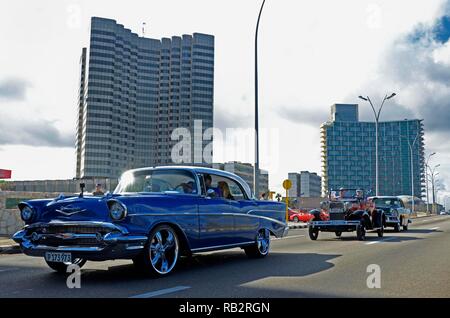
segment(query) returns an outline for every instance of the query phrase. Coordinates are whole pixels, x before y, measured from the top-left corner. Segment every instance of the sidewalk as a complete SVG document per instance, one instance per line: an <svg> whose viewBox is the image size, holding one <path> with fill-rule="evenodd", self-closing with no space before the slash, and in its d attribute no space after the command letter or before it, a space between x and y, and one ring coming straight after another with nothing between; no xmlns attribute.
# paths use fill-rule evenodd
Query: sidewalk
<svg viewBox="0 0 450 318"><path fill-rule="evenodd" d="M4 254L21 253L20 248L18 244L8 237L0 236L0 254Z"/></svg>
<svg viewBox="0 0 450 318"><path fill-rule="evenodd" d="M288 222L289 229L308 228L306 227L308 227L307 223L300 222L294 223L296 222Z"/></svg>

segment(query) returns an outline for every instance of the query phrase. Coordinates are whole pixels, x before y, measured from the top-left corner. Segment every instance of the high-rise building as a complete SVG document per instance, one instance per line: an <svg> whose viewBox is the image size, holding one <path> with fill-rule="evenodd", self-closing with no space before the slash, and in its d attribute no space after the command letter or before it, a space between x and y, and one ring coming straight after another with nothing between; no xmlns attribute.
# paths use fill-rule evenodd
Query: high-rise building
<svg viewBox="0 0 450 318"><path fill-rule="evenodd" d="M321 177L315 173L307 171L301 171L300 173L294 172L288 174L288 178L292 183L292 187L288 191L288 197L321 197Z"/></svg>
<svg viewBox="0 0 450 318"><path fill-rule="evenodd" d="M254 172L254 168L252 164L248 163L244 163L235 161L223 163L215 163L210 166L213 168L222 170L233 173L241 177L250 187L253 194L254 184L253 180ZM259 180L259 194L267 193L269 189L269 180L268 171L260 169Z"/></svg>
<svg viewBox="0 0 450 318"><path fill-rule="evenodd" d="M201 136L205 130L213 126L214 41L214 36L197 33L169 38L155 39L141 37L111 19L92 17L91 22L89 49L82 50L80 92L78 106L77 153L77 177L117 177L125 170L138 167L172 164L172 148L180 140L171 140L172 132L177 128L181 128L190 133L191 140L190 149L184 149L185 164L203 163L205 159L201 155L194 158L194 132L200 136L201 140L195 149L204 149L211 140L203 140Z"/></svg>
<svg viewBox="0 0 450 318"><path fill-rule="evenodd" d="M375 195L375 122L361 122L358 118L358 108L352 106L354 114L346 113L345 120L333 113L342 113L340 108L345 107L347 112L349 108L342 104L333 105L331 118L335 118L321 125L322 169L322 191L324 195L330 190L336 190L341 187L348 188L363 188ZM379 195L411 195L412 190L412 178L414 185L414 195L421 198L424 187L424 132L422 120L416 119L412 120L388 121L379 123ZM409 145L414 143L412 152L413 162L411 179L411 158ZM351 118L356 120L347 120Z"/></svg>

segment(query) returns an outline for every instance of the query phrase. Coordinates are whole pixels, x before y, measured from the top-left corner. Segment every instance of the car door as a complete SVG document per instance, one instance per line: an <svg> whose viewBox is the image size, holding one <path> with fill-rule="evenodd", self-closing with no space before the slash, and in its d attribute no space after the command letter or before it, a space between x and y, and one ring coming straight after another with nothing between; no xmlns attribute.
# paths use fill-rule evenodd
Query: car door
<svg viewBox="0 0 450 318"><path fill-rule="evenodd" d="M208 196L204 180L205 176L202 174L198 174L202 184L202 195L199 199L198 203L199 223L199 235L201 248L216 247L233 244L236 243L234 228L234 222L233 213L235 212L235 208L225 199L219 195L213 196ZM217 188L217 182L222 178L213 174L207 174L212 177L212 182L210 188Z"/></svg>
<svg viewBox="0 0 450 318"><path fill-rule="evenodd" d="M260 225L260 219L256 215L252 213L258 206L257 202L251 198L248 197L242 187L237 181L226 178L224 179L228 184L233 198L228 200L228 202L233 208L235 241L239 243L251 242L255 240L256 234Z"/></svg>

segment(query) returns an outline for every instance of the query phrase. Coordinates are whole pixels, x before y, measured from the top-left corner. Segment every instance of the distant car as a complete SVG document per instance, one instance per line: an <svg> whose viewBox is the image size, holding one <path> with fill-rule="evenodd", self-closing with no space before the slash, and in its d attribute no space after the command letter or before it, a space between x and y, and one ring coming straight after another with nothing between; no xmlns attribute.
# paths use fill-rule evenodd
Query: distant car
<svg viewBox="0 0 450 318"><path fill-rule="evenodd" d="M138 269L155 276L162 276L170 273L175 267L180 255L238 247L242 248L250 258L263 258L269 253L270 243L270 235L281 237L287 234L288 228L285 218L285 204L271 201L255 200L247 183L237 175L220 170L196 167L167 166L169 167L143 168L128 171L123 174L115 191L102 197L84 195L83 191L78 195L50 199L32 200L19 203L19 207L25 227L14 235L14 239L26 255L43 257L49 267L56 271L65 273L70 264L75 264L81 267L87 260L100 261L119 259L131 259Z"/></svg>
<svg viewBox="0 0 450 318"><path fill-rule="evenodd" d="M356 231L357 240L365 240L366 234L368 230L377 232L378 237L383 237L384 231L385 216L383 210L373 208L372 204L367 200L367 196L363 189L349 189L340 188L337 196L335 191L331 190L328 195L327 201L321 202L321 210L326 212L329 216L329 220L323 221L319 212L314 212L314 220L311 220L308 231L311 240L317 240L320 231L327 232L335 232L337 237L341 237L343 232L351 232Z"/></svg>
<svg viewBox="0 0 450 318"><path fill-rule="evenodd" d="M441 210L440 215L447 215L448 213L449 212L442 211Z"/></svg>
<svg viewBox="0 0 450 318"><path fill-rule="evenodd" d="M308 212L301 210L295 210L290 208L288 209L289 221L294 222L301 222L308 223L314 216Z"/></svg>
<svg viewBox="0 0 450 318"><path fill-rule="evenodd" d="M395 196L379 196L377 197L369 197L368 201L372 203L376 209L380 209L383 210L386 217L385 220L385 227L393 227L395 232L399 232L402 227L404 231L408 230L408 226L411 221L410 217L411 213L410 209L405 208L404 204L402 200Z"/></svg>

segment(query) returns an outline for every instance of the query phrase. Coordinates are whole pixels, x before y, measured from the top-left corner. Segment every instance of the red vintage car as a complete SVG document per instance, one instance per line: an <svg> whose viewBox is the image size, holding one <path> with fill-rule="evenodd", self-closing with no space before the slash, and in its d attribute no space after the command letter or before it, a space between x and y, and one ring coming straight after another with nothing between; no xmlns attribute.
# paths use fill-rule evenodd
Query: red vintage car
<svg viewBox="0 0 450 318"><path fill-rule="evenodd" d="M294 222L301 222L308 223L314 216L307 211L305 210L300 210L288 208L289 221Z"/></svg>

